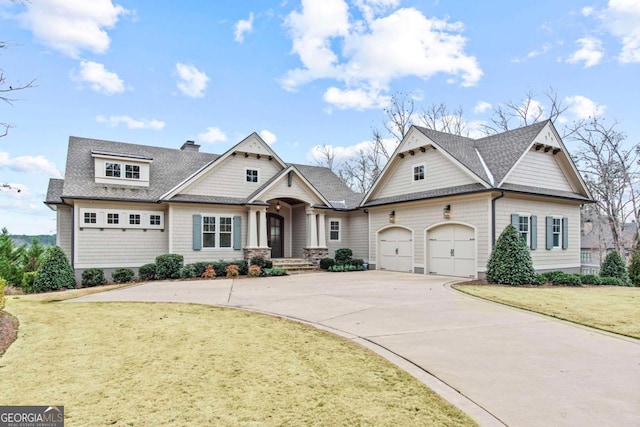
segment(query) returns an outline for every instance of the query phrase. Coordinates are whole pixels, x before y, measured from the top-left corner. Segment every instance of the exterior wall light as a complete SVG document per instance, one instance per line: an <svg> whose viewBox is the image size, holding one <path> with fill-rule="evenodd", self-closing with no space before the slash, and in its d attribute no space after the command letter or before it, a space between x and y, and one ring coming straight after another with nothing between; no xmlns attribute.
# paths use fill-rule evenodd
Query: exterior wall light
<svg viewBox="0 0 640 427"><path fill-rule="evenodd" d="M443 210L443 218L448 219L452 218L451 217L451 205L446 205Z"/></svg>
<svg viewBox="0 0 640 427"><path fill-rule="evenodd" d="M277 213L279 213L281 208L281 206L278 200L275 207Z"/></svg>
<svg viewBox="0 0 640 427"><path fill-rule="evenodd" d="M389 222L391 223L395 223L396 218L395 213L395 211L391 211L391 213L389 215Z"/></svg>

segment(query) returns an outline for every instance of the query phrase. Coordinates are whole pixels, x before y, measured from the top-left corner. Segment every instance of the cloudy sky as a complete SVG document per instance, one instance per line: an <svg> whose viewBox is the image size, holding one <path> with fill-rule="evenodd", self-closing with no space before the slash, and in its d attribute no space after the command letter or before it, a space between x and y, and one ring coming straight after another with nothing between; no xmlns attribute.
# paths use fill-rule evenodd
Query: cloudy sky
<svg viewBox="0 0 640 427"><path fill-rule="evenodd" d="M399 91L410 93L419 107L442 102L453 108L461 107L468 121L481 124L493 107L510 100L517 103L529 91L540 94L552 86L568 109L563 119L569 121L596 114L617 122L632 143L640 141L639 99L640 91L640 0L493 1L489 2L450 0L277 0L218 0L209 2L193 0L32 0L28 2L0 1L0 38L7 46L0 53L0 65L5 79L0 89L16 88L35 78L35 88L1 95L16 99L10 104L0 103L0 122L11 125L7 136L0 138L0 183L23 190L19 193L0 187L0 225L14 234L55 233L55 215L42 204L49 177L63 177L69 135L178 148L186 139L195 139L206 152L221 153L249 134L257 131L286 162L313 163L313 147L329 144L344 154L370 138L372 126L380 128L390 96Z"/></svg>

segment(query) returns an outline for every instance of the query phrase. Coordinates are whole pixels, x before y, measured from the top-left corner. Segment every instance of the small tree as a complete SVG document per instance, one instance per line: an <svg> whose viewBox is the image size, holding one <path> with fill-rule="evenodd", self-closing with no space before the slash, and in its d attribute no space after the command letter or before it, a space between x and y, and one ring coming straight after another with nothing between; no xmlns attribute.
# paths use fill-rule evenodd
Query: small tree
<svg viewBox="0 0 640 427"><path fill-rule="evenodd" d="M509 224L503 231L498 239L487 264L487 279L490 283L494 283L512 285L519 285L536 283L536 278L532 263L531 257L526 243L513 225Z"/></svg>
<svg viewBox="0 0 640 427"><path fill-rule="evenodd" d="M620 279L627 286L631 284L631 283L624 260L620 254L620 253L616 251L611 251L605 258L600 270L600 277L615 277Z"/></svg>
<svg viewBox="0 0 640 427"><path fill-rule="evenodd" d="M46 292L66 288L73 289L76 285L75 274L66 256L61 248L57 246L49 250L43 262L41 267L38 272L34 284L34 292Z"/></svg>
<svg viewBox="0 0 640 427"><path fill-rule="evenodd" d="M6 228L3 228L0 234L0 276L6 280L8 284L15 286L21 286L24 271L22 267L22 260L24 255L25 249L24 245L16 247Z"/></svg>
<svg viewBox="0 0 640 427"><path fill-rule="evenodd" d="M636 241L635 246L633 250L628 271L632 285L640 288L640 234Z"/></svg>
<svg viewBox="0 0 640 427"><path fill-rule="evenodd" d="M30 246L26 250L23 255L22 264L24 268L24 272L33 272L38 270L46 252L46 248L39 244L39 239L36 237L34 237Z"/></svg>

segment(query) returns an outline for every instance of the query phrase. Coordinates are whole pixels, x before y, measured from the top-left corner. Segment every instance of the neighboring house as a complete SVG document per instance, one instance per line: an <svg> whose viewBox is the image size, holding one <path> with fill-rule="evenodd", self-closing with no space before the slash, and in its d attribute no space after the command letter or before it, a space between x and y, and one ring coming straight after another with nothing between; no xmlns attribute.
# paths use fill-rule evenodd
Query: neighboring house
<svg viewBox="0 0 640 427"><path fill-rule="evenodd" d="M611 229L605 219L599 219L593 215L586 214L583 218L581 236L581 272L584 274L599 274L600 267L607 254L616 250L613 240ZM627 223L622 227L621 240L623 247L621 254L626 261L630 262L632 251L635 245L638 229L636 222L632 223Z"/></svg>
<svg viewBox="0 0 640 427"><path fill-rule="evenodd" d="M508 223L514 223L530 247L535 269L580 271L580 205L591 201L588 192L551 122L544 122L478 140L412 127L367 195L354 193L328 168L285 163L255 132L222 155L202 153L194 142L188 140L180 150L70 137L65 180L51 179L46 204L57 211L58 243L69 256L77 273L87 268L138 267L165 253L183 254L185 262L248 259L253 256L309 258L315 262L339 248L348 247L371 268L470 277L482 276L495 239Z"/></svg>

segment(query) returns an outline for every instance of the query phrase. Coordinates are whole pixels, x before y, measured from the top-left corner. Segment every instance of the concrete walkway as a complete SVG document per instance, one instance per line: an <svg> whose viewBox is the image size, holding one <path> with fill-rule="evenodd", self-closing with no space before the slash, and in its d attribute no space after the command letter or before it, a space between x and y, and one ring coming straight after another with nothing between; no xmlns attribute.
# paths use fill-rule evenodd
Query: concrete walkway
<svg viewBox="0 0 640 427"><path fill-rule="evenodd" d="M640 426L640 341L616 336L474 298L457 292L448 286L452 278L375 271L347 273L320 273L274 278L180 282L155 282L82 297L71 301L132 301L187 302L236 307L290 317L345 336L379 353L408 371L483 425L534 426Z"/></svg>

